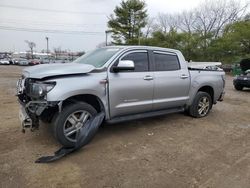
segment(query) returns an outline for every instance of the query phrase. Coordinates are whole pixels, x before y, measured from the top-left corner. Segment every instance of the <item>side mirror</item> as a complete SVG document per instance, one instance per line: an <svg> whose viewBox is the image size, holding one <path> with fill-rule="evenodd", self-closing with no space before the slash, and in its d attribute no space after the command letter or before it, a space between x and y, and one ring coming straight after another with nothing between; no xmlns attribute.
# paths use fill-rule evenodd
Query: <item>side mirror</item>
<svg viewBox="0 0 250 188"><path fill-rule="evenodd" d="M120 60L117 66L113 67L113 71L116 72L122 71L133 70L135 69L134 62L131 60Z"/></svg>

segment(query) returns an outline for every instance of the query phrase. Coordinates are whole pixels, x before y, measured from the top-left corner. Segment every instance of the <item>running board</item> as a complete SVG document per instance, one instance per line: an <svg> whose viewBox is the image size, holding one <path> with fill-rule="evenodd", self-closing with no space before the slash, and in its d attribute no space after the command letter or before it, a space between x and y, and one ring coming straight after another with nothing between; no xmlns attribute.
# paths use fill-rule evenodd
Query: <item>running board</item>
<svg viewBox="0 0 250 188"><path fill-rule="evenodd" d="M114 118L114 119L109 120L105 121L110 124L118 123L126 121L130 121L133 120L146 118L158 116L174 113L184 112L185 110L185 108L184 107L180 107L178 108L173 108L165 110L155 111L138 114L125 116L123 116Z"/></svg>

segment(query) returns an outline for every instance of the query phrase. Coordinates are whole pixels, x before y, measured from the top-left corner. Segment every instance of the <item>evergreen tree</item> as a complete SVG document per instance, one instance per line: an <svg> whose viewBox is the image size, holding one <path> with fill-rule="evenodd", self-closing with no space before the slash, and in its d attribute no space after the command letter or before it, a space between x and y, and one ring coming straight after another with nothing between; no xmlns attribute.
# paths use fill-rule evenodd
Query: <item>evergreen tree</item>
<svg viewBox="0 0 250 188"><path fill-rule="evenodd" d="M108 27L111 29L112 33L113 42L117 44L123 44L121 43L130 44L138 44L140 36L142 36L142 34L141 29L146 26L147 12L146 8L146 4L144 1L140 0L123 0L120 5L121 6L116 6L114 13L115 15L112 14L109 19L108 23Z"/></svg>

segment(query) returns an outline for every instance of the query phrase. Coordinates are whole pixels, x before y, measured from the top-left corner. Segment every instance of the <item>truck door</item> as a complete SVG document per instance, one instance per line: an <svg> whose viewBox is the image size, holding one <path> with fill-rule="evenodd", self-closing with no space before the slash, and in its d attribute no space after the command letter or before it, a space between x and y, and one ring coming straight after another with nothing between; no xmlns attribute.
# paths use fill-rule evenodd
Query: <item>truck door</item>
<svg viewBox="0 0 250 188"><path fill-rule="evenodd" d="M189 91L190 83L189 72L187 67L182 67L179 61L178 57L175 53L171 53L159 51L153 51L152 56L153 54L154 70L154 93L153 106L153 110L167 109L168 108L184 106L189 98Z"/></svg>
<svg viewBox="0 0 250 188"><path fill-rule="evenodd" d="M150 111L152 110L153 90L154 81L153 78L153 72L149 72L149 61L148 52L145 50L134 50L125 53L119 58L117 62L113 65L108 73L109 91L109 97L110 117L112 118L120 116ZM112 67L116 65L120 60L131 60L134 62L135 68L133 71L121 71L117 73L112 71Z"/></svg>

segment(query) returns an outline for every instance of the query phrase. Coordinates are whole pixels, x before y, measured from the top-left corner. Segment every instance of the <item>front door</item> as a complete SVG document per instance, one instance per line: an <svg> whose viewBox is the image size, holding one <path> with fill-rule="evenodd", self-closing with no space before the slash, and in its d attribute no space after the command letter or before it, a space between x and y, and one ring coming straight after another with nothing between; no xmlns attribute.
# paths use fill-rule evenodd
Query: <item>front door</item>
<svg viewBox="0 0 250 188"><path fill-rule="evenodd" d="M148 52L145 50L137 50L135 51L131 51L126 53L121 56L117 62L120 60L131 60L134 62L135 68L133 71L123 71L116 73L112 71L112 67L108 74L109 88L110 117L113 118L119 116L128 115L138 113L146 112L152 110L153 91L153 87L154 83L152 72L149 72L149 63Z"/></svg>

